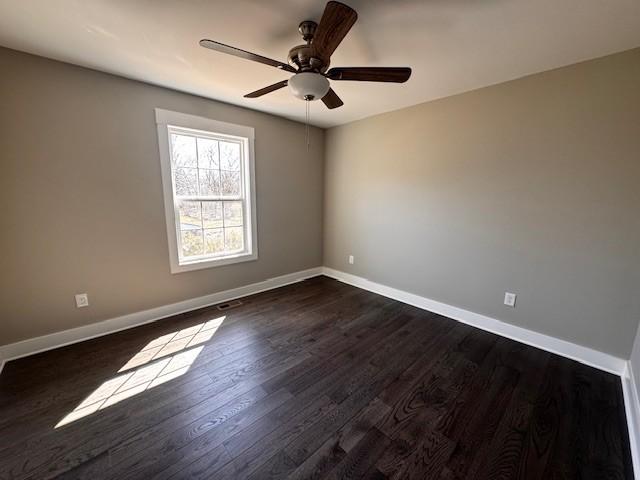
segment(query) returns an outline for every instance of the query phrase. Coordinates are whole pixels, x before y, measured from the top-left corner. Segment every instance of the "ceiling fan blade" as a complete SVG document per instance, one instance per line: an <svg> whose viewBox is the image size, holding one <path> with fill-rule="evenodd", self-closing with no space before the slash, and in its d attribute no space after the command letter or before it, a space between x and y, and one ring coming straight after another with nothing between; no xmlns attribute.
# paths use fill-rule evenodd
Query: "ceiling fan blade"
<svg viewBox="0 0 640 480"><path fill-rule="evenodd" d="M263 88L245 95L243 96L246 98L256 98L280 89L288 85L288 80L284 80L277 83Z"/></svg>
<svg viewBox="0 0 640 480"><path fill-rule="evenodd" d="M327 108L332 109L338 108L344 104L342 100L338 96L333 89L329 89L328 93L322 98L323 103L325 104Z"/></svg>
<svg viewBox="0 0 640 480"><path fill-rule="evenodd" d="M386 82L403 83L408 80L412 72L411 68L403 67L347 67L339 68L331 68L325 75L332 80L364 81L379 82Z"/></svg>
<svg viewBox="0 0 640 480"><path fill-rule="evenodd" d="M327 61L355 23L357 19L357 12L348 6L336 1L329 1L326 6L313 38L312 45L318 56Z"/></svg>
<svg viewBox="0 0 640 480"><path fill-rule="evenodd" d="M281 62L256 54L237 48L207 39L202 39L199 43L201 46L215 51L227 54L275 67L292 73L296 73L296 70L288 64Z"/></svg>

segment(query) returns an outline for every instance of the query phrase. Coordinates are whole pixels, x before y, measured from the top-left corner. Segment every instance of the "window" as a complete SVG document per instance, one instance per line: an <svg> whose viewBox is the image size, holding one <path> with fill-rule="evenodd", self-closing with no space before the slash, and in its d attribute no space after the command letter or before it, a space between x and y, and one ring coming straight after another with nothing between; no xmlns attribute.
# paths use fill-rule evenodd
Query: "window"
<svg viewBox="0 0 640 480"><path fill-rule="evenodd" d="M171 270L174 273L257 259L253 151L254 132L252 128L220 122L211 119L156 109L158 132Z"/></svg>

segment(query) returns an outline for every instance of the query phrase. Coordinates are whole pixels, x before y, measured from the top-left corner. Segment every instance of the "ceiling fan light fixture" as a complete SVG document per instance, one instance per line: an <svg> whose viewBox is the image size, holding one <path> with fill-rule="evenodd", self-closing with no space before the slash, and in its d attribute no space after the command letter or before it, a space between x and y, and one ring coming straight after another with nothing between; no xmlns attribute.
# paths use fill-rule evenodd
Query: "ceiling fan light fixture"
<svg viewBox="0 0 640 480"><path fill-rule="evenodd" d="M322 74L311 72L302 72L294 75L289 79L288 83L290 90L295 97L304 100L310 101L322 99L328 92L330 88L329 82Z"/></svg>
<svg viewBox="0 0 640 480"><path fill-rule="evenodd" d="M284 80L244 95L245 98L257 98L284 88L289 85L291 93L297 98L307 101L307 113L312 100L321 100L328 109L340 108L344 103L331 87L329 81L389 82L394 83L405 83L411 75L411 69L407 67L341 67L328 69L333 54L355 23L358 17L357 12L350 7L336 0L330 0L326 5L319 23L309 20L303 21L298 28L306 44L296 46L289 50L286 63L208 39L201 39L200 45L211 50L269 66L294 74L290 79Z"/></svg>

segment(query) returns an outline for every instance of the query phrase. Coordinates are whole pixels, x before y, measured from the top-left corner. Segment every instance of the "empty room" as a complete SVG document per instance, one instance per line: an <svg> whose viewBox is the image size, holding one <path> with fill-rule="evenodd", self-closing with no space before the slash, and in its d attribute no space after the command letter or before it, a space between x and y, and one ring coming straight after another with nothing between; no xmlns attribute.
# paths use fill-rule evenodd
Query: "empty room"
<svg viewBox="0 0 640 480"><path fill-rule="evenodd" d="M640 5L637 0L277 0L0 0L0 201L0 479L423 480L539 479L630 480L640 477Z"/></svg>

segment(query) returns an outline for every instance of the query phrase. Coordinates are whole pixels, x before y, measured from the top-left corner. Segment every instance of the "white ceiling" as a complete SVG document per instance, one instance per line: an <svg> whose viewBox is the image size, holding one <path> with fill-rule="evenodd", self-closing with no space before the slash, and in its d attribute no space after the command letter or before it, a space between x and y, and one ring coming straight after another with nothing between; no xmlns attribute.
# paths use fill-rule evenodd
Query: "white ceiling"
<svg viewBox="0 0 640 480"><path fill-rule="evenodd" d="M414 75L405 85L350 82L333 82L333 87L346 104L330 112L318 101L311 105L312 123L325 128L388 111L592 58L640 46L640 0L344 0L359 12L359 20L332 58L332 66L412 66ZM244 99L242 95L285 78L287 74L276 69L204 49L197 44L201 38L209 38L286 62L288 49L302 42L296 27L302 19L318 20L326 2L311 0L0 0L0 45L112 73L303 121L305 104L291 96L286 88L258 99Z"/></svg>

